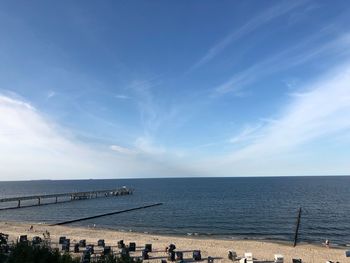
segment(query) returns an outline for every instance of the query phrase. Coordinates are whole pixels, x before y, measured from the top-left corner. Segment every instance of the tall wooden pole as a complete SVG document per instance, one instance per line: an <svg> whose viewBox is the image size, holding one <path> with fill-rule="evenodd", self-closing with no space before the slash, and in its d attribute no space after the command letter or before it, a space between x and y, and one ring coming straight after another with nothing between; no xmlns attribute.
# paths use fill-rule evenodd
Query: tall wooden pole
<svg viewBox="0 0 350 263"><path fill-rule="evenodd" d="M294 242L293 246L295 247L297 243L298 235L299 228L301 216L301 206L298 211L297 221L296 226L294 238Z"/></svg>

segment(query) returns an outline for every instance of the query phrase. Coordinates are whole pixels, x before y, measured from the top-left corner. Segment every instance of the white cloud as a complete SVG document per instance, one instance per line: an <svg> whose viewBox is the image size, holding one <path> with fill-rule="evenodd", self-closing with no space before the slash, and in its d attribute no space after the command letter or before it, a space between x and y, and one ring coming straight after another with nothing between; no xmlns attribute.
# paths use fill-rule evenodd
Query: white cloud
<svg viewBox="0 0 350 263"><path fill-rule="evenodd" d="M173 166L171 170L171 157L161 162L152 158L152 153L161 152L145 139L141 139L136 142L140 149L129 149L116 145L111 145L109 150L79 142L71 133L61 128L46 118L30 104L22 100L0 95L0 180L50 179L95 178L108 178L160 176L178 176L180 167ZM143 155L130 154L142 150ZM122 154L115 154L110 150L116 151Z"/></svg>

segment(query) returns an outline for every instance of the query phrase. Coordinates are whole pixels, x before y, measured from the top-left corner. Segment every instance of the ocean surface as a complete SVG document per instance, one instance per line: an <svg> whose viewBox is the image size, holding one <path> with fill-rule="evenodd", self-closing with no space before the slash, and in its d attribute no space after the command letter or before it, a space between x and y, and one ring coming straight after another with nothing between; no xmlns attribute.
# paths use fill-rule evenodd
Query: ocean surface
<svg viewBox="0 0 350 263"><path fill-rule="evenodd" d="M341 245L350 244L350 177L283 177L237 178L203 178L147 179L95 180L0 182L0 197L21 196L39 194L59 193L105 189L124 186L135 188L134 194L129 196L111 197L62 203L44 206L0 211L0 220L45 222L52 223L155 203L162 202L161 206L109 216L73 224L81 226L90 226L94 224L98 227L121 230L186 236L190 235L230 239L259 239L289 241L293 240L298 208L302 206L302 212L299 236L301 242L321 243L327 238L333 243Z"/></svg>

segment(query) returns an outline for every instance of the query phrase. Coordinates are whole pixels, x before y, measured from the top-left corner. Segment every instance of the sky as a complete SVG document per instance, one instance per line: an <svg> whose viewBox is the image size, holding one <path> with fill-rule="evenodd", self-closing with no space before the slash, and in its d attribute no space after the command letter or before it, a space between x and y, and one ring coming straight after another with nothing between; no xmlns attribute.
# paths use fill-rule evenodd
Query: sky
<svg viewBox="0 0 350 263"><path fill-rule="evenodd" d="M31 1L3 0L0 6L0 180L112 178L243 176L350 175L350 2L345 0L327 1L298 0L294 1L224 1L203 0L175 1L95 1L91 0Z"/></svg>

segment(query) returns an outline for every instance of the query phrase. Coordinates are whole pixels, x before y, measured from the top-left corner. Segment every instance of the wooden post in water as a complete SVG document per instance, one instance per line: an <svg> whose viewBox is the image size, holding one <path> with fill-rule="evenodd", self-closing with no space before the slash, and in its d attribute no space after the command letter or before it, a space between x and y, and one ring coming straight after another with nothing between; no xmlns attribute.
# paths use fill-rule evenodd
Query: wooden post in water
<svg viewBox="0 0 350 263"><path fill-rule="evenodd" d="M297 221L296 226L294 238L294 242L293 246L295 247L297 243L298 234L300 222L301 216L301 206L298 211Z"/></svg>

